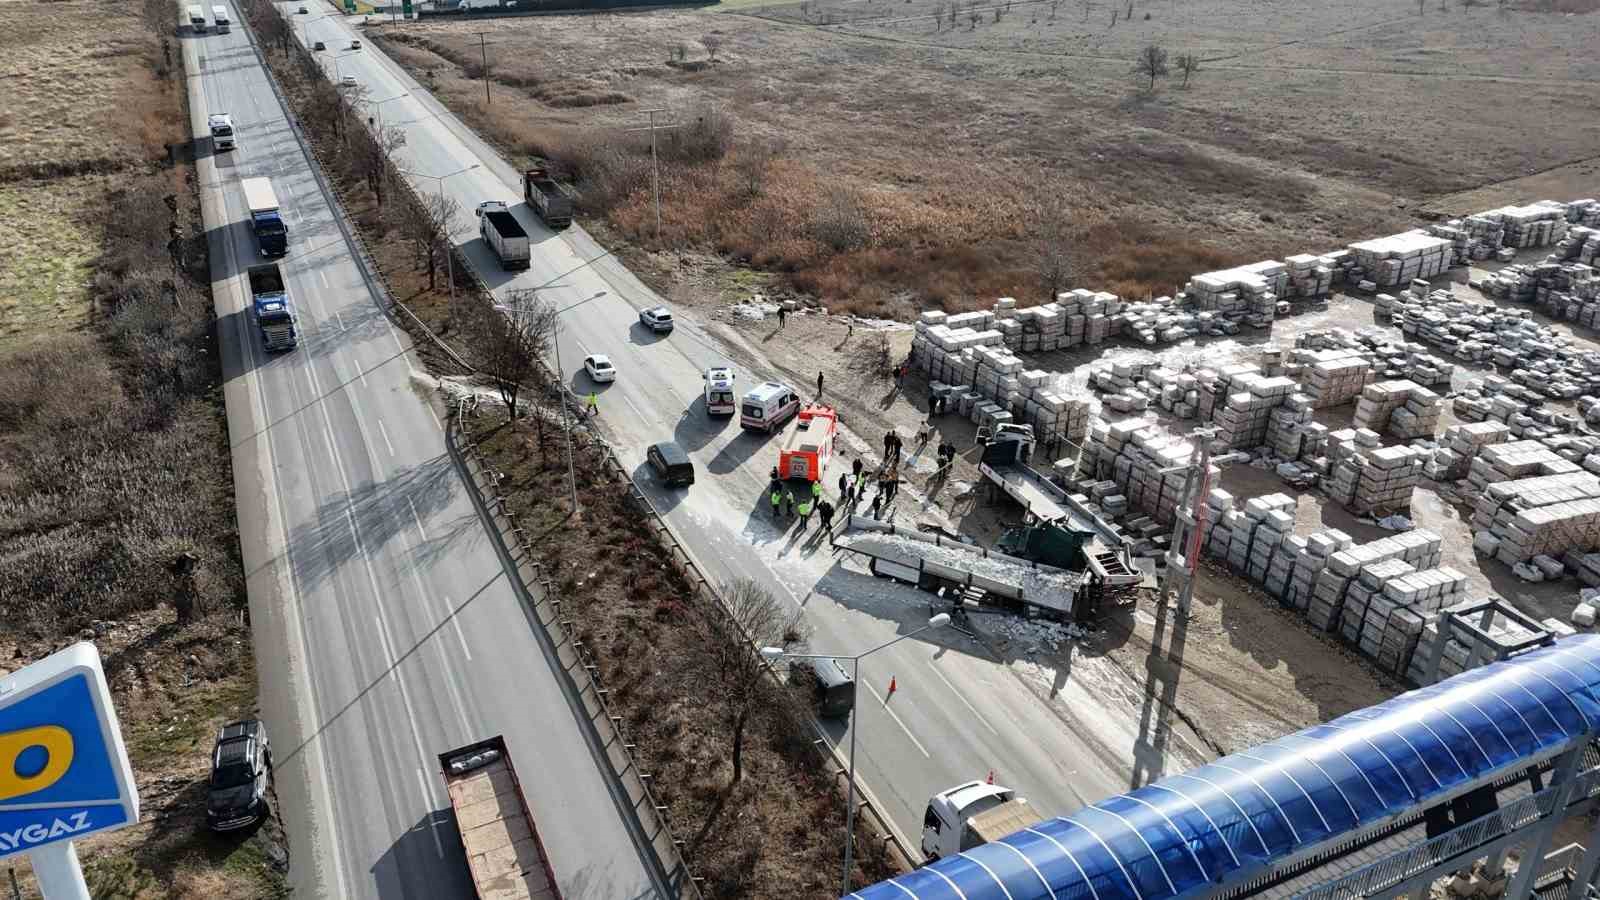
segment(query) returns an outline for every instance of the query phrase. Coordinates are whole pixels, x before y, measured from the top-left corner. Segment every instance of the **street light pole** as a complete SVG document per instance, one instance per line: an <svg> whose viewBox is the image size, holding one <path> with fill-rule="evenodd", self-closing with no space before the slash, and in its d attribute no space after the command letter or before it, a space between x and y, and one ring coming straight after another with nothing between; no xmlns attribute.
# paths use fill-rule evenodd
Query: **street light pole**
<svg viewBox="0 0 1600 900"><path fill-rule="evenodd" d="M453 273L453 243L450 237L450 217L447 216L443 225L444 235L446 243L447 275L449 280L450 308L453 314L455 309L456 297ZM444 179L478 168L480 164L476 164L442 175L434 175L396 168L401 173L418 177L437 179L439 186L440 208L444 212L447 200L443 189Z"/></svg>
<svg viewBox="0 0 1600 900"><path fill-rule="evenodd" d="M855 809L855 757L856 739L860 724L858 705L852 697L851 710L851 736L848 760L847 813L841 896L850 895L850 875L853 864L853 852ZM852 662L853 692L858 692L860 681L860 662L862 658L894 644L935 628L947 625L951 620L949 613L939 613L929 619L926 625L851 657L810 654L788 654L780 647L766 647L759 650L762 656L771 661L786 657L792 659L834 659L849 658Z"/></svg>

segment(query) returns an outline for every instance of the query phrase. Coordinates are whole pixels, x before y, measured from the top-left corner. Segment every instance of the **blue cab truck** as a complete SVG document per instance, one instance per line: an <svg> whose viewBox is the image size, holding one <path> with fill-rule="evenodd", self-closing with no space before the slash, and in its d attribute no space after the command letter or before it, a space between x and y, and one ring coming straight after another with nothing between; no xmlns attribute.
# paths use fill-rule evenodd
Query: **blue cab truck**
<svg viewBox="0 0 1600 900"><path fill-rule="evenodd" d="M287 251L287 229L269 177L244 178L241 184L260 252L264 257L283 256Z"/></svg>
<svg viewBox="0 0 1600 900"><path fill-rule="evenodd" d="M248 276L252 297L252 309L261 337L263 348L271 352L295 348L297 341L293 312L277 262L249 267Z"/></svg>

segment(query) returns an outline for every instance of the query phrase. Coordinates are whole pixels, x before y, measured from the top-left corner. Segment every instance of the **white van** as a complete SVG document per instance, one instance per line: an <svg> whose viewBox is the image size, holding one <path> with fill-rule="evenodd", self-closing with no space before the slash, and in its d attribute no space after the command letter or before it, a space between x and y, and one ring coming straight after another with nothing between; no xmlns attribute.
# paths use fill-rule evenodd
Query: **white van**
<svg viewBox="0 0 1600 900"><path fill-rule="evenodd" d="M737 411L733 390L736 376L732 368L724 366L709 367L703 374L704 383L704 400L709 415L731 415Z"/></svg>
<svg viewBox="0 0 1600 900"><path fill-rule="evenodd" d="M218 33L230 33L230 20L227 8L223 5L213 5L212 10L214 22Z"/></svg>
<svg viewBox="0 0 1600 900"><path fill-rule="evenodd" d="M186 14L187 19L192 32L199 34L204 34L207 30L207 24L202 7L197 4L187 6Z"/></svg>
<svg viewBox="0 0 1600 900"><path fill-rule="evenodd" d="M756 386L744 395L740 405L740 424L745 429L765 431L770 434L782 426L800 410L801 401L798 392L783 383L769 382Z"/></svg>

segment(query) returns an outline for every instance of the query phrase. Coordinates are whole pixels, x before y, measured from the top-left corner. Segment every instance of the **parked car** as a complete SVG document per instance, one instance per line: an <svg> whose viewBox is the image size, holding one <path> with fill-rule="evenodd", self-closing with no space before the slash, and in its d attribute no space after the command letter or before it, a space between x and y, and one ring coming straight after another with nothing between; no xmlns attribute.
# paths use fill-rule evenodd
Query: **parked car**
<svg viewBox="0 0 1600 900"><path fill-rule="evenodd" d="M324 51L326 48L324 41L318 41L314 43L313 48L316 51Z"/></svg>
<svg viewBox="0 0 1600 900"><path fill-rule="evenodd" d="M583 365L590 379L595 382L612 382L616 379L617 371L607 356L602 354L591 354L584 358Z"/></svg>
<svg viewBox="0 0 1600 900"><path fill-rule="evenodd" d="M664 305L639 311L639 322L656 333L668 333L673 330L674 324L670 311Z"/></svg>
<svg viewBox="0 0 1600 900"><path fill-rule="evenodd" d="M353 88L358 86L358 81L356 77L352 75L346 75L341 78L340 88Z"/></svg>
<svg viewBox="0 0 1600 900"><path fill-rule="evenodd" d="M687 453L676 442L661 442L650 446L647 450L647 460L658 476L668 487L678 485L686 486L694 484L695 476L693 465Z"/></svg>
<svg viewBox="0 0 1600 900"><path fill-rule="evenodd" d="M267 794L270 776L271 751L264 723L253 719L234 722L223 726L214 747L207 799L207 825L214 831L224 831L247 827L267 816Z"/></svg>
<svg viewBox="0 0 1600 900"><path fill-rule="evenodd" d="M297 14L308 14L309 11L307 7L302 5L297 8Z"/></svg>
<svg viewBox="0 0 1600 900"><path fill-rule="evenodd" d="M360 40L352 40L349 49L353 51L356 50L360 50L362 46Z"/></svg>

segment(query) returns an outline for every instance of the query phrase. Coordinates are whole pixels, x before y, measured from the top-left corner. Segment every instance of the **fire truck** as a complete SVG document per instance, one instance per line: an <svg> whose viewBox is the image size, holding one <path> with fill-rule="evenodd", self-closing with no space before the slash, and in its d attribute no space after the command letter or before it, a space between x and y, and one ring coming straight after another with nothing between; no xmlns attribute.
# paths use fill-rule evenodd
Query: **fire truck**
<svg viewBox="0 0 1600 900"><path fill-rule="evenodd" d="M837 415L834 407L820 404L811 404L802 408L795 420L786 431L778 466L780 477L787 479L803 479L814 482L821 479L832 455L837 437Z"/></svg>

